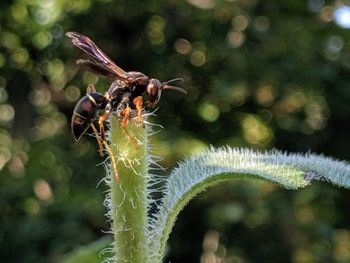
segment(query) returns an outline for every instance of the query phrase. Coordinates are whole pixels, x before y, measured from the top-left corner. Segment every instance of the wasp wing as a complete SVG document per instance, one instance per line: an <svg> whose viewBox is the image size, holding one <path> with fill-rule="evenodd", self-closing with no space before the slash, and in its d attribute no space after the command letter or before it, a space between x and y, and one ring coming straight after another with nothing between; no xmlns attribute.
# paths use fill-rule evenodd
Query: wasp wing
<svg viewBox="0 0 350 263"><path fill-rule="evenodd" d="M93 72L112 79L118 78L118 79L123 81L126 79L122 78L122 79L117 76L110 68L103 66L105 65L98 64L94 61L88 60L79 59L76 63L79 65L80 65L87 68L88 69Z"/></svg>
<svg viewBox="0 0 350 263"><path fill-rule="evenodd" d="M92 61L87 62L88 60L79 64L83 64L89 68L102 74L101 71L111 73L115 75L111 78L116 78L123 81L127 81L127 73L113 62L91 39L83 35L76 32L67 32L66 34L71 40L74 45L82 50L92 57L92 58L96 63L90 62ZM97 67L102 68L100 71L96 70ZM111 77L109 73L106 77Z"/></svg>

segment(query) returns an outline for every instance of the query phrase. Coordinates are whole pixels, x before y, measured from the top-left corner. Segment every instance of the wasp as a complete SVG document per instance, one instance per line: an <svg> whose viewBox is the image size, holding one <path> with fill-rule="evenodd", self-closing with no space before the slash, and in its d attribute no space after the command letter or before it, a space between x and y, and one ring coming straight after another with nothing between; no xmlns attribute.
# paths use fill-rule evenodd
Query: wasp
<svg viewBox="0 0 350 263"><path fill-rule="evenodd" d="M182 77L174 79L162 83L158 79L150 78L141 72L133 71L126 72L115 63L88 37L76 32L67 32L66 36L70 38L73 44L88 55L88 59L81 59L77 60L77 64L85 67L89 70L93 72L113 80L112 84L104 94L98 93L92 83L87 88L86 95L79 100L74 109L71 124L72 133L77 142L91 126L95 134L96 134L100 149L100 153L102 156L102 143L109 152L111 150L106 142L104 124L112 113L122 118L122 122L121 126L126 130L126 124L132 112L136 112L136 116L139 121L143 123L142 110L143 112L143 100L142 95L145 93L148 99L148 104L152 109L159 101L163 90L174 90L187 94L185 90L179 87L170 85L177 81L183 81ZM93 123L98 119L99 131L100 136ZM113 165L117 174L115 161L111 153ZM102 109L103 115L98 114Z"/></svg>

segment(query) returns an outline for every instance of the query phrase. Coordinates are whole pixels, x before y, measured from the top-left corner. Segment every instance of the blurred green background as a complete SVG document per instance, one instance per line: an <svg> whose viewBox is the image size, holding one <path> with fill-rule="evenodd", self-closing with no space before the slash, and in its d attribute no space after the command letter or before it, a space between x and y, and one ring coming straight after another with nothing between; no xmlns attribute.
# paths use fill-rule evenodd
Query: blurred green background
<svg viewBox="0 0 350 263"><path fill-rule="evenodd" d="M255 148L260 150L275 148L287 151L316 152L346 160L350 159L350 5L349 1L300 0L288 1L228 0L113 1L104 0L19 0L0 2L0 262L60 262L66 254L105 236L109 228L103 204L105 187L103 183L97 186L104 174L102 159L98 156L96 142L87 136L76 144L70 131L70 118L75 104L84 93L87 85L92 82L101 93L109 87L109 81L78 69L74 62L81 54L64 35L66 31L77 31L90 37L125 70L137 70L162 81L183 76L188 95L169 92L163 94L157 114L151 121L166 127L152 137L155 153L163 158L162 165L168 168L164 175L168 174L177 161L210 145ZM169 252L165 262L213 262L214 254L225 262L350 262L350 192L320 182L298 192L285 190L269 183L241 181L215 187L192 201L180 215L169 242Z"/></svg>

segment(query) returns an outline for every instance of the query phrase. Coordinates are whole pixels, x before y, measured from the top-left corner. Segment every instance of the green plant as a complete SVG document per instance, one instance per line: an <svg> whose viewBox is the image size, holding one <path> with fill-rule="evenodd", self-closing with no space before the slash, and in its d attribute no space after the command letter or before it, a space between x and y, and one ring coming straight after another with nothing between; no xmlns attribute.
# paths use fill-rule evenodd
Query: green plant
<svg viewBox="0 0 350 263"><path fill-rule="evenodd" d="M164 182L163 195L157 207L157 211L149 215L148 210L156 201L152 199L152 191L159 190L154 187L160 183L160 179L149 172L150 167L154 164L148 138L151 128L148 123L144 129L139 121L132 120L127 124L128 135L120 125L120 121L112 117L108 134L108 142L111 147L111 151L117 161L118 177L116 176L110 163L106 162L107 175L105 180L110 189L105 201L108 208L108 216L111 222L114 239L112 251L114 256L105 261L120 262L149 262L156 263L161 262L164 256L166 243L177 216L187 203L199 193L210 187L222 182L242 178L267 180L278 184L288 189L296 189L308 186L313 180L323 180L342 187L350 188L350 168L349 164L326 157L312 154L292 154L280 152L276 150L261 153L246 149L222 148L218 149L212 148L198 155L193 156L178 165ZM130 138L130 134L136 141Z"/></svg>

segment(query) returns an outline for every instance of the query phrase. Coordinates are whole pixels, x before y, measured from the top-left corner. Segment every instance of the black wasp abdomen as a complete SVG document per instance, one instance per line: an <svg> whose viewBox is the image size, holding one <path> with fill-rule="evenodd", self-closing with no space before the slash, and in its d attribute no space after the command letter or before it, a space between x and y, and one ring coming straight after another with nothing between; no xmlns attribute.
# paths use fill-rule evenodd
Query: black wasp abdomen
<svg viewBox="0 0 350 263"><path fill-rule="evenodd" d="M98 114L98 108L95 102L90 99L92 98L89 98L89 94L82 97L77 104L73 112L71 127L72 127L72 132L76 140L80 140L79 139L86 131L94 120L97 118Z"/></svg>

